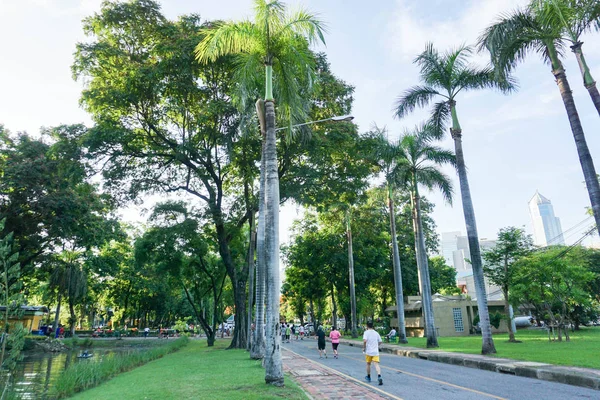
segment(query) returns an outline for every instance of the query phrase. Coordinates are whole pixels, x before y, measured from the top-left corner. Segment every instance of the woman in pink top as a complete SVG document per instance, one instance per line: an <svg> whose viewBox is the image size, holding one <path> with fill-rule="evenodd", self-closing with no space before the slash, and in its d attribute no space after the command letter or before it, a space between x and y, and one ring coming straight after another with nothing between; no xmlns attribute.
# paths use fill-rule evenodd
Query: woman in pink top
<svg viewBox="0 0 600 400"><path fill-rule="evenodd" d="M340 339L342 335L341 334L336 328L337 327L333 326L331 331L329 335L329 336L331 340L334 354L334 358L337 359L338 357L338 351L337 351Z"/></svg>

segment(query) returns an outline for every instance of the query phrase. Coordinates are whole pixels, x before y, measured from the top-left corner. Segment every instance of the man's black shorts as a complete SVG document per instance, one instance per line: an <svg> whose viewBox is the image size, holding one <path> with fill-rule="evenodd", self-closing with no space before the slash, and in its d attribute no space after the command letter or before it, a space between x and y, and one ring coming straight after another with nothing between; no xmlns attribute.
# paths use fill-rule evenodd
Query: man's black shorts
<svg viewBox="0 0 600 400"><path fill-rule="evenodd" d="M333 350L336 350L336 352L339 344L340 343L332 343Z"/></svg>

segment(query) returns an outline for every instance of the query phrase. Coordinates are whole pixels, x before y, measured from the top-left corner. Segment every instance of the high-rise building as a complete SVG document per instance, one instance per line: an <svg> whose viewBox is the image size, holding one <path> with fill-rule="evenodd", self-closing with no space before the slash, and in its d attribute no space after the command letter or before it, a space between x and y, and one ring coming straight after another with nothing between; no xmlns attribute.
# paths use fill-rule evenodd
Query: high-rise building
<svg viewBox="0 0 600 400"><path fill-rule="evenodd" d="M564 245L564 239L559 218L555 216L551 201L537 191L529 202L529 207L530 215L532 220L534 236L534 242L536 246Z"/></svg>
<svg viewBox="0 0 600 400"><path fill-rule="evenodd" d="M444 258L447 265L452 266L453 264L453 253L457 248L457 237L461 236L461 231L455 231L451 232L443 232L441 235L441 245L442 255Z"/></svg>

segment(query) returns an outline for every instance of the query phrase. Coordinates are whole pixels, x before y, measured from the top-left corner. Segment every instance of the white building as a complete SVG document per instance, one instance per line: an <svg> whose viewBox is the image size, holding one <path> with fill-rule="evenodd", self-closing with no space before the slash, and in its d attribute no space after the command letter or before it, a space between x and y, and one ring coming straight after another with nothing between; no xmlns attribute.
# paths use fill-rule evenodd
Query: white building
<svg viewBox="0 0 600 400"><path fill-rule="evenodd" d="M529 202L529 207L530 215L532 220L534 236L534 241L535 245L544 247L551 245L564 245L564 238L559 218L556 217L550 200L541 195L537 190L535 194Z"/></svg>

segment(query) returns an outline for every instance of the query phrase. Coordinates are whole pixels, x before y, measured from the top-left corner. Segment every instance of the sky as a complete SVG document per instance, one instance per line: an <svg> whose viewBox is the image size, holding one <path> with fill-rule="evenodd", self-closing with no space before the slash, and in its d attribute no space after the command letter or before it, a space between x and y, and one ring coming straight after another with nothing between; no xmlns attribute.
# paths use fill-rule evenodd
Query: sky
<svg viewBox="0 0 600 400"><path fill-rule="evenodd" d="M574 142L558 89L548 66L533 54L515 73L520 85L518 92L507 96L487 90L461 94L458 99L457 108L463 131L463 145L480 238L494 238L501 227L522 225L532 234L527 202L538 190L551 201L565 231L583 221L589 201ZM326 45L317 49L327 53L333 73L355 87L354 120L363 132L375 125L388 128L390 137L394 138L427 118L427 110L417 112L402 120L394 119L392 109L395 101L404 90L418 83L418 68L411 62L429 41L441 51L474 43L482 30L496 19L498 15L526 4L525 0L371 0L290 0L285 3L292 9L302 6L318 14L327 24ZM85 40L80 20L100 10L101 0L0 0L0 123L13 132L25 131L35 135L42 126L78 123L91 124L91 119L79 105L82 83L73 81L70 68L76 43ZM173 19L182 14L196 13L205 19L235 20L252 17L253 0L161 0L165 16ZM567 52L564 63L594 161L600 169L600 120L585 89L573 53ZM433 215L440 232L465 231L457 175L448 169L456 188L454 204L450 206L436 193L424 194L437 205ZM584 51L594 77L600 77L600 32L584 37ZM286 241L291 221L301 213L293 204L282 208L280 235ZM569 244L581 236L585 225L565 237ZM139 209L124 210L125 219L139 219ZM474 55L473 62L483 66L487 61L485 55ZM453 149L449 135L440 145Z"/></svg>

